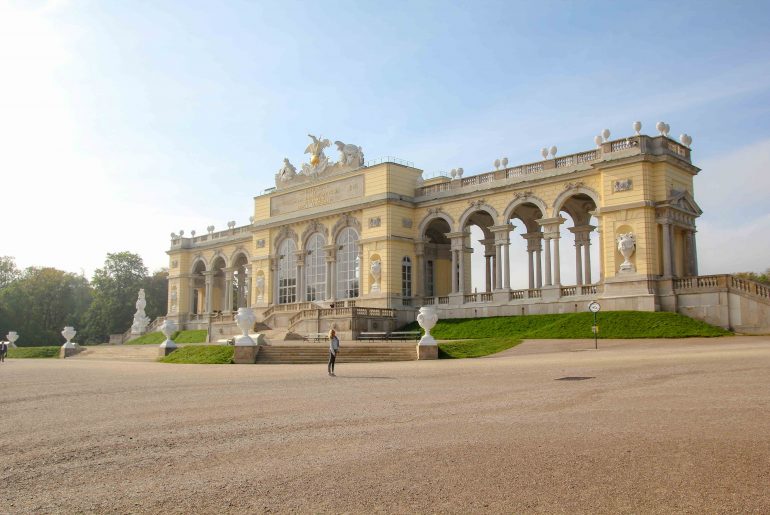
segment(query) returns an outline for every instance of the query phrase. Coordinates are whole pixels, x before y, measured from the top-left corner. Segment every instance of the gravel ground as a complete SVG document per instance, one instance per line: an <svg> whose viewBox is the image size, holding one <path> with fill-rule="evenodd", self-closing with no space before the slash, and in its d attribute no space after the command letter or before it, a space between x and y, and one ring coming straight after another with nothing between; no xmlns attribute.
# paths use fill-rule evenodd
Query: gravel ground
<svg viewBox="0 0 770 515"><path fill-rule="evenodd" d="M324 365L178 365L67 360L10 360L0 366L0 501L0 513L130 513L363 512L770 513L770 338L738 338L602 343L599 351L582 351L594 342L527 342L493 359L339 365L337 378L327 377ZM584 380L555 380L564 377L591 377Z"/></svg>

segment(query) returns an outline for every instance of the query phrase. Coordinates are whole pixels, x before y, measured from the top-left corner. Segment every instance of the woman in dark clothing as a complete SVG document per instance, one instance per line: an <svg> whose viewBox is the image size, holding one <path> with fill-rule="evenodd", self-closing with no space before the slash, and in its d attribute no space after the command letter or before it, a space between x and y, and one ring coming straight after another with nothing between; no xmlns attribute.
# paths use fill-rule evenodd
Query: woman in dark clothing
<svg viewBox="0 0 770 515"><path fill-rule="evenodd" d="M329 352L330 352L328 364L328 374L331 376L335 376L334 369L336 359L336 355L340 347L339 340L334 329L329 330L329 337L330 343Z"/></svg>

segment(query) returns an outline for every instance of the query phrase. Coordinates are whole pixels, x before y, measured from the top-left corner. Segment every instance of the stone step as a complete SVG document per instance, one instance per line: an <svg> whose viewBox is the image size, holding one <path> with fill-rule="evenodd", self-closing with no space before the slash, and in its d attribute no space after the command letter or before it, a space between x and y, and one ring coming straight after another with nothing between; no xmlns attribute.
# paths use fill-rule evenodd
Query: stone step
<svg viewBox="0 0 770 515"><path fill-rule="evenodd" d="M119 361L144 361L142 362L155 361L158 357L158 345L143 345L127 346L121 345L119 346L84 346L81 352L67 359L90 360Z"/></svg>
<svg viewBox="0 0 770 515"><path fill-rule="evenodd" d="M328 348L324 347L298 346L265 346L260 348L257 358L257 364L281 364L324 363L328 361ZM417 359L416 346L385 347L381 346L358 346L341 349L338 354L337 362L343 363L384 361L411 361Z"/></svg>

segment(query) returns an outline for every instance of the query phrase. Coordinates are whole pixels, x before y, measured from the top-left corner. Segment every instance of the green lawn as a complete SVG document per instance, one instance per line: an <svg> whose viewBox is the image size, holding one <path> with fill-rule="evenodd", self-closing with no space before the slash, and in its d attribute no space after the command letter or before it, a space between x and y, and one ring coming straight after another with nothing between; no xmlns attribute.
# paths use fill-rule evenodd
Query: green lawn
<svg viewBox="0 0 770 515"><path fill-rule="evenodd" d="M197 346L191 346L179 348L159 361L169 363L198 364L228 364L232 362L234 351L234 347L230 346L214 345L201 345Z"/></svg>
<svg viewBox="0 0 770 515"><path fill-rule="evenodd" d="M172 339L177 343L206 343L207 330L185 330L183 331L178 331L172 335ZM153 344L157 345L165 341L165 336L160 332L154 332L152 333L148 333L137 338L127 341L125 345L146 345Z"/></svg>
<svg viewBox="0 0 770 515"><path fill-rule="evenodd" d="M563 314L497 317L466 319L441 319L431 333L438 340L458 340L439 344L439 358L465 358L485 356L513 347L525 339L592 339L593 314L586 312ZM733 334L728 331L676 313L655 312L617 311L600 313L597 318L599 329L599 338L658 338L713 337ZM416 322L407 326L403 330L421 330Z"/></svg>
<svg viewBox="0 0 770 515"><path fill-rule="evenodd" d="M488 338L465 340L459 340L448 343L439 343L438 347L439 355L439 359L454 358L474 358L494 354L513 347L519 344L523 340L516 338L502 337L496 338Z"/></svg>
<svg viewBox="0 0 770 515"><path fill-rule="evenodd" d="M28 347L8 348L8 358L20 359L33 358L58 358L60 349L60 346L41 346L37 347Z"/></svg>
<svg viewBox="0 0 770 515"><path fill-rule="evenodd" d="M507 337L537 339L566 339L593 338L591 327L593 323L593 315L587 312L564 314L499 317L468 319L441 319L431 333L436 339L457 339ZM656 312L616 311L599 313L597 320L600 331L599 338L659 338L710 337L723 336L733 334L728 331L676 313ZM407 326L404 330L420 330L416 322Z"/></svg>

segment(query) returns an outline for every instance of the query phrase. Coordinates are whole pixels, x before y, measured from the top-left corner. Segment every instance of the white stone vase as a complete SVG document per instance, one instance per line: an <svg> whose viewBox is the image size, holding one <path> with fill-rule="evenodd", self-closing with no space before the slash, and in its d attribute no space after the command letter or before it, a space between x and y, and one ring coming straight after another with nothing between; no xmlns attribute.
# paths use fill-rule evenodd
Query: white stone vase
<svg viewBox="0 0 770 515"><path fill-rule="evenodd" d="M62 348L68 349L72 349L76 348L76 344L70 341L75 337L77 333L72 326L67 326L61 331L61 335L65 338L66 342L63 344Z"/></svg>
<svg viewBox="0 0 770 515"><path fill-rule="evenodd" d="M372 275L374 279L370 289L370 293L379 293L381 290L380 286L381 270L381 260L371 261L370 270Z"/></svg>
<svg viewBox="0 0 770 515"><path fill-rule="evenodd" d="M256 322L256 316L253 310L247 307L240 307L234 318L239 328L242 332L242 335L236 338L235 343L236 346L252 346L257 345L249 335L249 330L251 330Z"/></svg>
<svg viewBox="0 0 770 515"><path fill-rule="evenodd" d="M159 330L163 333L166 338L164 342L160 344L159 348L169 349L173 349L178 347L171 338L174 333L178 330L178 325L174 321L167 318L159 327Z"/></svg>
<svg viewBox="0 0 770 515"><path fill-rule="evenodd" d="M19 337L18 333L15 331L10 331L6 336L7 339L11 348L18 348L15 344L15 342Z"/></svg>
<svg viewBox="0 0 770 515"><path fill-rule="evenodd" d="M635 238L632 232L618 235L617 240L618 250L624 258L624 262L620 266L620 272L631 272L635 271L634 265L630 261L631 256L635 253Z"/></svg>
<svg viewBox="0 0 770 515"><path fill-rule="evenodd" d="M435 338L430 334L430 330L435 326L438 320L438 315L435 306L425 306L421 307L417 316L417 321L420 326L425 332L424 336L419 340L419 345L437 345Z"/></svg>

